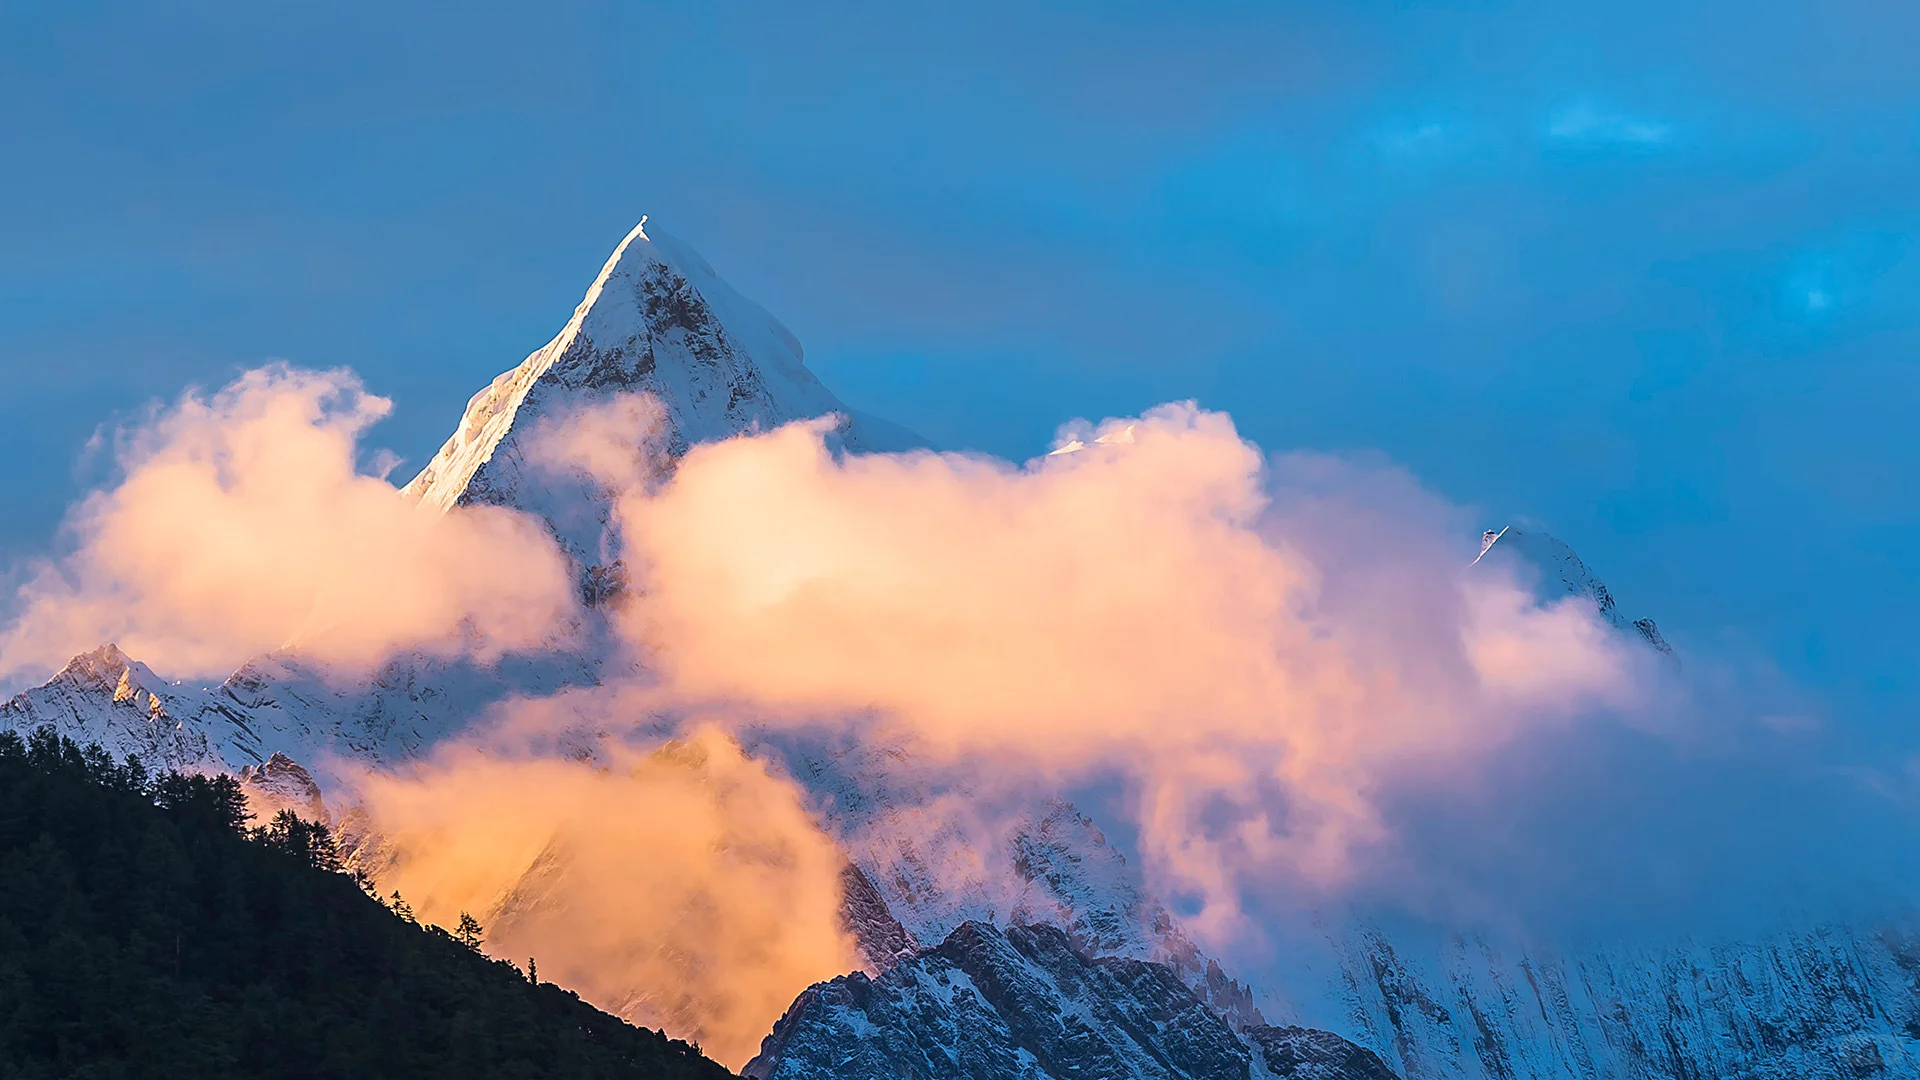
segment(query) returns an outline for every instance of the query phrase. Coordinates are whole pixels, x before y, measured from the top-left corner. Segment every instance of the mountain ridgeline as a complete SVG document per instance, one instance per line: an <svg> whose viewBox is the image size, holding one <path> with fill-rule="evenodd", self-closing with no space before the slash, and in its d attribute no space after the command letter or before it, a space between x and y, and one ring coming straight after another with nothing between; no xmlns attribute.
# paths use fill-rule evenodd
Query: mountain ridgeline
<svg viewBox="0 0 1920 1080"><path fill-rule="evenodd" d="M337 866L326 829L285 811L264 827L246 830L246 798L234 778L150 773L136 760L117 765L104 753L44 731L26 737L0 731L0 1075L22 1078L391 1077L408 1079L579 1077L639 1080L719 1080L732 1075L690 1046L602 1013L556 985L532 983L506 962L490 960L438 928L421 926L370 897Z"/></svg>

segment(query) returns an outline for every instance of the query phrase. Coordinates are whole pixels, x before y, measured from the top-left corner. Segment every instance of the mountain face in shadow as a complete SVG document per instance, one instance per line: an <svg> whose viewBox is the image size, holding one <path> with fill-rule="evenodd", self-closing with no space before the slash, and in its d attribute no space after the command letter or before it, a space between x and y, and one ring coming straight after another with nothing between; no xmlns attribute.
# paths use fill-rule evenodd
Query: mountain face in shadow
<svg viewBox="0 0 1920 1080"><path fill-rule="evenodd" d="M744 1072L755 1080L1061 1080L1094 1076L1109 1080L1396 1080L1377 1055L1328 1032L1258 1024L1236 1030L1189 988L1171 965L1127 958L1090 956L1057 927L1041 924L1005 928L971 920L955 929L940 945L896 961L875 979L859 972L813 986L797 999Z"/></svg>

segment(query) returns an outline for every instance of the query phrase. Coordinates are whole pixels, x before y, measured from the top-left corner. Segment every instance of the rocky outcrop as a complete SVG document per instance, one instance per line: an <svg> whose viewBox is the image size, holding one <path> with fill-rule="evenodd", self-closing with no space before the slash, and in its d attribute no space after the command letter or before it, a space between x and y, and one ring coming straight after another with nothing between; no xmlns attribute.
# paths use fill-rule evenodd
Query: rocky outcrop
<svg viewBox="0 0 1920 1080"><path fill-rule="evenodd" d="M841 876L841 920L845 929L854 940L863 962L863 969L867 975L880 975L900 961L911 958L921 950L920 942L892 914L875 885L857 865L850 862L843 868Z"/></svg>
<svg viewBox="0 0 1920 1080"><path fill-rule="evenodd" d="M1377 1054L1330 1032L1294 1026L1255 1026L1243 1030L1241 1034L1269 1076L1294 1080L1398 1080Z"/></svg>
<svg viewBox="0 0 1920 1080"><path fill-rule="evenodd" d="M257 821L266 822L283 810L290 810L307 821L327 823L328 817L319 787L307 770L283 753L276 751L260 766L243 766L236 776L247 799L251 811Z"/></svg>

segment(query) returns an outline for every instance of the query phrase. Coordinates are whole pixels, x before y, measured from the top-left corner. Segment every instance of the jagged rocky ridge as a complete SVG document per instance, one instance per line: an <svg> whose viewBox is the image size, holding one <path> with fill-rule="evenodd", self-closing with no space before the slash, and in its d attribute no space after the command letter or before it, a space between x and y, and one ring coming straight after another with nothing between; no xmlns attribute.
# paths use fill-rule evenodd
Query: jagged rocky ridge
<svg viewBox="0 0 1920 1080"><path fill-rule="evenodd" d="M1905 932L1867 928L1790 929L1766 938L1555 954L1501 950L1469 934L1388 932L1364 919L1333 912L1320 919L1316 960L1281 987L1270 972L1229 971L1201 952L1092 821L1066 802L1040 806L1006 836L999 879L968 878L913 812L926 798L911 762L887 749L772 740L754 749L778 760L848 827L847 911L873 978L965 923L1056 925L1085 956L1164 963L1193 994L1245 1032L1265 1028L1267 1015L1332 1030L1371 1050L1406 1077L1918 1077L1920 950ZM686 246L638 227L615 252L560 335L473 397L455 434L406 490L427 509L484 501L538 514L569 549L590 601L618 588L620 574L601 538L609 516L604 496L582 477L556 477L528 467L526 438L542 421L623 390L651 392L664 404L670 448L832 412L847 417L837 436L854 452L917 445L912 434L847 409L804 368L798 343L765 312L730 289ZM587 634L588 647L480 664L403 654L358 682L319 670L295 651L256 657L216 687L173 684L110 645L76 658L50 681L0 705L0 727L27 731L42 725L166 769L251 771L257 793L311 806L288 764L305 767L319 792L330 791L329 761L395 764L429 751L511 694L540 695L600 682L609 672ZM1627 619L1608 590L1564 543L1529 528L1488 534L1482 556L1521 559L1539 568L1542 588L1586 599L1608 623L1663 653L1672 651L1651 621ZM347 809L343 832L365 828Z"/></svg>
<svg viewBox="0 0 1920 1080"><path fill-rule="evenodd" d="M858 972L810 987L796 1000L743 1072L755 1080L1055 1080L1098 1077L1107 1080L1230 1080L1276 1076L1301 1080L1394 1080L1378 1056L1329 1033L1255 1025L1237 1032L1193 992L1170 966L1135 959L1089 956L1059 927L1040 925L999 926L970 920L956 928L940 945L899 961L875 979Z"/></svg>

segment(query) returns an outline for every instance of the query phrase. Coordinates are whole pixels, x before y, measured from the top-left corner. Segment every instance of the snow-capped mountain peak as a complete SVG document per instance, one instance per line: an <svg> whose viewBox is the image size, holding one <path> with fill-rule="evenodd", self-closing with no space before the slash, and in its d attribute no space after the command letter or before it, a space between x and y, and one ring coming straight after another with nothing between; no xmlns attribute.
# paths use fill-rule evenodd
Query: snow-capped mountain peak
<svg viewBox="0 0 1920 1080"><path fill-rule="evenodd" d="M695 250L665 234L646 232L644 217L617 246L558 335L470 398L458 429L403 491L426 506L443 510L460 503L500 504L544 517L576 556L592 564L604 513L583 513L581 484L537 467L538 454L529 443L543 418L560 418L623 393L649 393L664 409L666 449L676 455L694 444L831 414L843 418L837 435L853 452L908 449L924 442L903 428L851 410L807 369L799 341L777 319L730 287Z"/></svg>
<svg viewBox="0 0 1920 1080"><path fill-rule="evenodd" d="M222 770L258 757L254 733L244 717L216 701L211 692L168 682L112 643L76 656L46 683L0 703L0 728L27 732L46 725L82 744L98 743L116 758L136 756L150 767L191 771Z"/></svg>
<svg viewBox="0 0 1920 1080"><path fill-rule="evenodd" d="M1651 618L1631 619L1620 611L1612 593L1569 545L1548 533L1509 525L1498 530L1486 530L1483 534L1480 552L1474 564L1510 555L1537 568L1543 578L1542 587L1548 594L1571 595L1590 601L1601 618L1616 629L1635 636L1660 653L1671 656L1674 651Z"/></svg>
<svg viewBox="0 0 1920 1080"><path fill-rule="evenodd" d="M77 691L107 691L116 703L145 702L150 709L157 708L157 693L167 690L167 684L146 665L128 656L113 642L74 657L50 680L50 684L60 684Z"/></svg>

